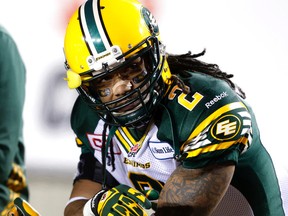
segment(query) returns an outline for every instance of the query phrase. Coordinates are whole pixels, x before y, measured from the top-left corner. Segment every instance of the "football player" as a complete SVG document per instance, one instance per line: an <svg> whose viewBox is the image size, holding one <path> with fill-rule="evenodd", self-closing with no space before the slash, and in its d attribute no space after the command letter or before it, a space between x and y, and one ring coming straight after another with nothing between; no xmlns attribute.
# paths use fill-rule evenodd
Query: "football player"
<svg viewBox="0 0 288 216"><path fill-rule="evenodd" d="M80 97L76 100L71 117L71 125L77 137L76 142L81 149L80 159L70 198L65 209L65 215L148 215L147 209L153 208L156 215L211 215L227 192L228 188L233 187L242 195L249 204L254 215L259 216L283 216L284 212L279 186L271 158L261 142L257 125L253 111L246 101L244 92L230 80L233 75L222 72L217 65L203 62L197 59L205 53L174 55L165 52L165 47L161 40L157 23L150 11L135 0L87 0L74 14L70 20L66 32L64 46L66 61L68 87L78 90Z"/></svg>
<svg viewBox="0 0 288 216"><path fill-rule="evenodd" d="M26 175L25 157L25 147L23 139L23 122L22 115L25 97L26 69L16 43L9 33L4 27L0 26L0 165L0 216L6 216L9 209L13 206L13 202L16 197L21 197L27 200L29 199L29 193Z"/></svg>

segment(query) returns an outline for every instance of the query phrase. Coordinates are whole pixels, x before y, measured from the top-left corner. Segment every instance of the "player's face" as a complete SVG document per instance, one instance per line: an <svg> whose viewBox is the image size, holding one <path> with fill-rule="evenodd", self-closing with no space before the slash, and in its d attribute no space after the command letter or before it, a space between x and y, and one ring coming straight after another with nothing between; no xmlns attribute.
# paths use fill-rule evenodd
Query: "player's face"
<svg viewBox="0 0 288 216"><path fill-rule="evenodd" d="M140 85L146 77L147 73L148 73L145 67L145 64L143 59L139 57L126 67L120 69L115 73L109 76L104 77L103 79L99 79L94 82L95 89L101 100L104 103L112 101L122 97L134 89L140 86ZM141 103L137 101L122 109L123 112L134 108ZM139 90L142 92L147 88L147 84ZM112 107L120 105L116 104ZM122 105L126 102L121 102Z"/></svg>

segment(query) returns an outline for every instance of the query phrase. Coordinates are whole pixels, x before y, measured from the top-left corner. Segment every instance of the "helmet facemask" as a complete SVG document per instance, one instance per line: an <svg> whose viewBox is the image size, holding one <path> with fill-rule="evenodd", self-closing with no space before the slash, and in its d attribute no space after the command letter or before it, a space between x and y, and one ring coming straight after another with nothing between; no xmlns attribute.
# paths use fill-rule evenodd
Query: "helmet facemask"
<svg viewBox="0 0 288 216"><path fill-rule="evenodd" d="M117 61L109 65L108 61L102 63L102 67L99 71L90 70L79 75L81 76L88 75L92 78L83 81L81 86L77 89L82 97L100 116L106 123L113 125L132 127L147 123L151 117L157 103L161 100L165 90L165 86L161 78L161 74L165 60L163 48L156 37L151 36L139 43L139 44L122 55L116 57ZM144 71L141 73L146 74L141 76L141 82L138 87L135 88L115 100L107 102L102 102L101 98L96 90L98 81L109 76L116 75L119 71L123 71L139 58L144 61ZM131 109L126 109L127 107L131 107Z"/></svg>

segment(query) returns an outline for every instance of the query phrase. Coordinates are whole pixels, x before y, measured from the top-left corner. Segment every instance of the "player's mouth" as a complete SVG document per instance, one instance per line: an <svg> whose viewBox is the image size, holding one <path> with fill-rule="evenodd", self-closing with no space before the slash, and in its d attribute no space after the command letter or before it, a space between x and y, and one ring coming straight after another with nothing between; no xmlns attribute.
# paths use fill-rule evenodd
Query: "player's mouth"
<svg viewBox="0 0 288 216"><path fill-rule="evenodd" d="M125 115L133 112L141 108L142 107L142 103L141 103L140 99L137 99L136 101L119 109L120 110L116 110L118 111L113 113L116 115ZM149 99L150 97L147 95L145 95L144 99L144 103L146 103ZM120 104L125 104L125 102L124 102ZM127 101L126 102L127 104Z"/></svg>

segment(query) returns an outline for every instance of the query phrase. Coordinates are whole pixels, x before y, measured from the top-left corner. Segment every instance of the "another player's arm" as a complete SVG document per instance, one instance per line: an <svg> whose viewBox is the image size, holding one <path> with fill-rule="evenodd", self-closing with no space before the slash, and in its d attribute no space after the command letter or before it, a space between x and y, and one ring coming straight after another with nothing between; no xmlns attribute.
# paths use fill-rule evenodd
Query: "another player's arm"
<svg viewBox="0 0 288 216"><path fill-rule="evenodd" d="M235 167L236 166L228 164L226 165L215 165L198 169L189 169L179 166L172 174L166 183L160 195L156 216L162 216L177 215L180 211L182 216L191 215L203 216L210 215L216 207L226 192L233 175Z"/></svg>

